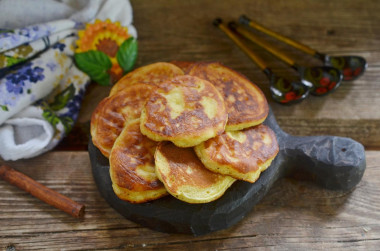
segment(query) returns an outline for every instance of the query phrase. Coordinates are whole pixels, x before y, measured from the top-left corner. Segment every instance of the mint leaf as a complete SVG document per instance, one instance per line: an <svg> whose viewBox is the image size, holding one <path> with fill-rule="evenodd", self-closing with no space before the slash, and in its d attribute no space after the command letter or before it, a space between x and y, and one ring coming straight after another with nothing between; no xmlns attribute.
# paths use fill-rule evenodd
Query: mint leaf
<svg viewBox="0 0 380 251"><path fill-rule="evenodd" d="M89 51L75 54L75 61L79 69L86 73L93 80L99 84L105 86L110 85L111 80L109 74L106 72L112 67L112 63L106 54L100 51L91 50Z"/></svg>
<svg viewBox="0 0 380 251"><path fill-rule="evenodd" d="M124 71L124 73L126 73L132 70L135 63L137 59L138 48L137 41L135 38L131 37L122 43L117 53L116 57L118 62L120 66Z"/></svg>

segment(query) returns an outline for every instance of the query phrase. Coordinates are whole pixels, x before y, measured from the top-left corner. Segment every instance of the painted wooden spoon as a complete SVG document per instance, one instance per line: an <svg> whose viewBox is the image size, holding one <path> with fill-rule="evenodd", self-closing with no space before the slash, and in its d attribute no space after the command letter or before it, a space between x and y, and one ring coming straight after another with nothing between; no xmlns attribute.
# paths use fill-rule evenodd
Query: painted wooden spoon
<svg viewBox="0 0 380 251"><path fill-rule="evenodd" d="M283 104L292 104L297 103L301 101L306 98L309 94L309 87L300 81L296 82L291 82L284 78L275 75L272 71L260 57L251 50L243 43L241 41L236 34L235 34L224 24L220 18L214 20L213 24L219 28L232 40L238 45L240 49L244 51L259 67L267 76L270 82L270 91L273 99L277 102Z"/></svg>
<svg viewBox="0 0 380 251"><path fill-rule="evenodd" d="M313 56L319 59L327 66L332 66L342 71L343 75L343 80L348 81L356 79L364 73L367 67L367 62L363 57L357 56L330 56L326 54L321 53L307 46L273 31L265 27L250 19L243 14L239 19L240 23L247 25L279 40L304 52Z"/></svg>
<svg viewBox="0 0 380 251"><path fill-rule="evenodd" d="M304 67L299 65L290 57L266 42L255 35L251 32L239 25L234 22L230 22L229 25L230 28L249 40L257 44L269 52L283 61L288 64L299 73L302 82L307 86L311 88L310 93L317 96L322 96L327 94L337 89L341 83L342 79L342 75L341 71L331 66L326 66Z"/></svg>

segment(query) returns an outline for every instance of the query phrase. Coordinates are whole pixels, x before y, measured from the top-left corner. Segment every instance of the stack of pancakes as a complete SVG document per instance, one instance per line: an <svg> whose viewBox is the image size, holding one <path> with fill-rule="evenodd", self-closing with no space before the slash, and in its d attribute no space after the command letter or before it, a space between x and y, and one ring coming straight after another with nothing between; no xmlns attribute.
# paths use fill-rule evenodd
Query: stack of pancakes
<svg viewBox="0 0 380 251"><path fill-rule="evenodd" d="M92 142L110 161L110 175L114 192L120 199L135 203L147 202L169 194L183 201L191 203L205 203L218 199L237 179L253 183L259 178L260 173L268 167L279 151L278 145L274 132L262 123L268 115L268 104L261 90L242 75L219 63L209 63L175 62L169 63L159 62L139 68L123 77L112 89L109 96L100 102L92 115L91 124Z"/></svg>

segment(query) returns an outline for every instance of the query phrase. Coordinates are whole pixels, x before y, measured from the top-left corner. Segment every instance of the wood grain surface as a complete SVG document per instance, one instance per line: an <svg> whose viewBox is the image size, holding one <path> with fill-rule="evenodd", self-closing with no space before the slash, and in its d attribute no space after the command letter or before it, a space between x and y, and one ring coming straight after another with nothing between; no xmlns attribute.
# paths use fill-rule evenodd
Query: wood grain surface
<svg viewBox="0 0 380 251"><path fill-rule="evenodd" d="M293 179L283 179L276 183L271 190L246 218L232 228L198 237L161 233L140 226L122 217L107 204L100 195L93 180L87 152L52 152L30 160L19 161L7 164L45 185L87 206L84 219L76 219L44 203L0 179L0 250L77 250L81 249L92 250L154 249L171 250L237 250L257 247L294 250L299 249L340 250L347 248L354 250L377 250L380 243L380 203L378 199L380 195L380 151L367 151L367 169L361 182L352 192L344 192L325 190L307 182Z"/></svg>
<svg viewBox="0 0 380 251"><path fill-rule="evenodd" d="M257 248L283 250L379 250L380 244L380 124L380 2L376 0L258 0L254 1L210 0L131 0L134 13L134 24L138 32L139 54L136 67L159 61L183 60L188 61L219 61L245 75L260 87L267 96L279 124L286 132L296 135L334 135L350 137L362 143L365 147L377 151L367 151L367 169L361 182L352 192L344 192L324 190L308 182L295 179L283 179L277 182L271 190L246 218L232 228L207 235L198 237L160 233L142 227L120 216L101 197L93 181L89 159L86 151L91 113L101 99L108 95L110 87L103 87L93 84L88 88L78 121L74 130L58 149L70 149L83 151L54 151L32 159L6 163L50 188L86 205L86 213L84 219L76 219L44 203L0 179L0 250L130 250L251 250ZM319 51L333 55L359 55L366 58L368 65L366 73L356 81L343 83L333 94L323 97L311 97L298 105L284 106L274 103L269 97L268 81L260 69L220 31L212 25L213 18L220 17L227 21L236 20L243 13L272 29L306 44ZM293 79L297 77L295 72L256 45L250 44L251 48L262 56L273 70L280 75ZM257 32L263 38L295 58L299 64L309 66L317 63L311 57Z"/></svg>
<svg viewBox="0 0 380 251"><path fill-rule="evenodd" d="M219 61L244 74L264 91L280 125L285 131L297 135L319 135L324 134L350 137L364 144L367 148L380 149L380 14L380 3L375 0L359 0L353 1L345 0L299 1L265 0L253 1L245 0L239 1L189 0L185 1L169 0L137 0L131 1L134 11L134 24L138 30L139 53L136 67L159 61L183 60L192 61ZM356 81L343 83L336 92L324 97L311 97L300 104L292 106L284 106L273 102L270 98L267 78L253 62L219 30L212 25L213 18L220 17L227 21L236 20L241 14L245 14L271 29L308 45L321 52L333 55L357 55L365 57L368 63L368 68L365 74ZM89 120L95 105L108 94L110 88L97 86L89 89L82 111L79 123L84 123ZM254 44L248 44L252 49L264 58L277 74L294 79L297 74L284 64ZM312 57L258 32L261 37L295 58L299 64L309 66L316 62Z"/></svg>

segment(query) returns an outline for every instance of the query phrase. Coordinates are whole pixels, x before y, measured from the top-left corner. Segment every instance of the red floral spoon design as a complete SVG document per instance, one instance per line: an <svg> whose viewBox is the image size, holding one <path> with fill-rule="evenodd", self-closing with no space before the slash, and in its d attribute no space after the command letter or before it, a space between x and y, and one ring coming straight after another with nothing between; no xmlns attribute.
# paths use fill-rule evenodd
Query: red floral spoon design
<svg viewBox="0 0 380 251"><path fill-rule="evenodd" d="M332 66L336 68L341 70L343 74L343 80L346 81L351 81L356 79L362 75L365 71L367 67L367 63L365 59L363 57L357 56L329 56L324 54L318 53L315 56L323 61L325 65Z"/></svg>
<svg viewBox="0 0 380 251"><path fill-rule="evenodd" d="M312 83L313 87L311 94L318 96L322 96L331 92L338 88L341 83L343 76L339 70L333 67L327 66L318 67L304 68L297 66L299 70L303 76L304 81L308 81L308 82Z"/></svg>

